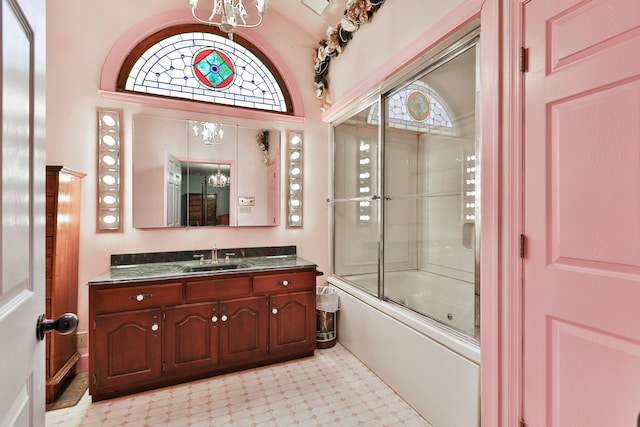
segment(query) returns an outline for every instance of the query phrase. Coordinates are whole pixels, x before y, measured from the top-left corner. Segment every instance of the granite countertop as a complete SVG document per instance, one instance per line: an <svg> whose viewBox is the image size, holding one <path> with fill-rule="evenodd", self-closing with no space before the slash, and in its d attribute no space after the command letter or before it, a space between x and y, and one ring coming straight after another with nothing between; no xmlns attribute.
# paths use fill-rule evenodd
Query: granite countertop
<svg viewBox="0 0 640 427"><path fill-rule="evenodd" d="M218 264L211 264L211 251L186 251L178 253L142 254L116 255L112 257L111 267L107 270L89 281L87 285L114 284L118 283L170 279L182 279L192 277L200 277L217 276L241 273L267 272L273 270L314 268L318 265L297 256L294 250L258 251L244 249L226 250L218 250ZM245 256L237 257L233 256L227 264L223 255L230 252ZM205 254L204 266L198 260L192 260L195 254Z"/></svg>

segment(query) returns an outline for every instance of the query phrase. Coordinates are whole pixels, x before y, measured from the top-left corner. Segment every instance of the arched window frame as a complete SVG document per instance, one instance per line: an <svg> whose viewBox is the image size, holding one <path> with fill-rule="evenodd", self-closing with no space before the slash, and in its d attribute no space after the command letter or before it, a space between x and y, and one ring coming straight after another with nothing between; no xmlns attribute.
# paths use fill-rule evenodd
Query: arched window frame
<svg viewBox="0 0 640 427"><path fill-rule="evenodd" d="M151 35L173 26L184 25L195 25L189 10L185 9L177 9L159 13L137 23L124 33L113 45L104 61L99 86L99 93L104 100L109 101L129 103L150 107L216 115L244 119L259 120L287 124L302 125L305 120L305 114L303 100L296 78L284 59L266 38L262 37L259 32L250 30L238 30L233 37L241 37L256 47L261 52L268 57L282 78L291 98L292 112L287 114L216 104L127 92L117 90L117 80L124 62L131 52L144 40ZM212 32L213 28L202 26Z"/></svg>
<svg viewBox="0 0 640 427"><path fill-rule="evenodd" d="M147 96L156 96L164 98L174 98L174 97L135 91L126 88L127 81L134 65L141 57L146 52L152 47L175 36L191 33L206 33L215 35L226 39L225 34L213 27L197 24L183 24L168 27L157 32L147 37L138 44L129 54L124 61L121 68L117 79L116 90L122 92L140 93ZM255 56L269 72L274 78L284 98L285 110L277 113L284 114L292 114L292 105L291 96L283 78L276 67L266 55L254 45L240 35L236 35L232 43L239 45ZM187 101L210 103L212 102L193 99ZM236 108L254 108L237 105L232 106ZM254 109L270 111L268 109L258 108ZM186 99L183 97L175 97L177 99ZM233 99L232 103L237 101Z"/></svg>

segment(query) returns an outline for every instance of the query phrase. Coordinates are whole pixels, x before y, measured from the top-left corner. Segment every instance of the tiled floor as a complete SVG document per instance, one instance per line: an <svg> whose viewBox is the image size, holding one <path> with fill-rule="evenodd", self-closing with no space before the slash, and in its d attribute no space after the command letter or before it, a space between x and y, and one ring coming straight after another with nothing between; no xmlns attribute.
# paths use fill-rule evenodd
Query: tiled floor
<svg viewBox="0 0 640 427"><path fill-rule="evenodd" d="M92 404L87 393L75 407L46 412L46 427L141 426L193 427L216 426L248 427L285 426L386 426L431 427L428 423L366 367L342 346L338 344L331 349L317 350L313 357L225 375L180 385L99 402Z"/></svg>

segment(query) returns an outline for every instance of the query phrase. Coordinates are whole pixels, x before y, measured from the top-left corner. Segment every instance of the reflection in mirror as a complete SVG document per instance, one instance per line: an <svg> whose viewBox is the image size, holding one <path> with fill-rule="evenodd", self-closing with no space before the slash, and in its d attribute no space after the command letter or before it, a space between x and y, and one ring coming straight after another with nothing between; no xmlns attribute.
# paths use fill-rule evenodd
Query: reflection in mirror
<svg viewBox="0 0 640 427"><path fill-rule="evenodd" d="M135 115L133 121L133 226L137 228L224 226L271 226L279 224L279 190L280 132L272 129L253 128L217 123Z"/></svg>
<svg viewBox="0 0 640 427"><path fill-rule="evenodd" d="M196 226L206 226L229 225L230 216L230 185L231 165L218 163L198 163L190 161L182 164L182 176L188 176L188 192L182 194L181 204L182 216L181 225Z"/></svg>

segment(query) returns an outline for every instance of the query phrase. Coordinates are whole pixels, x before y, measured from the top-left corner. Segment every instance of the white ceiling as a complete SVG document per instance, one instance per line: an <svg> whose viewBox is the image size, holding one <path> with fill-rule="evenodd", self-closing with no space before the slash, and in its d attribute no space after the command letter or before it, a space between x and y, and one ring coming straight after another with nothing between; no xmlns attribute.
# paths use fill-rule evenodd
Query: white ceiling
<svg viewBox="0 0 640 427"><path fill-rule="evenodd" d="M297 22L301 29L319 40L326 38L327 27L336 27L342 17L343 17L347 0L331 0L330 4L323 15L319 16L315 13L300 0L267 0L266 7L265 20L268 19L270 9L275 10L281 15L294 22Z"/></svg>

